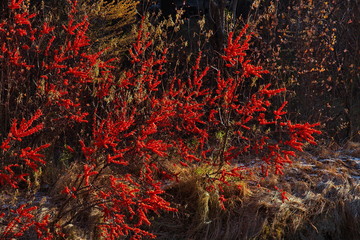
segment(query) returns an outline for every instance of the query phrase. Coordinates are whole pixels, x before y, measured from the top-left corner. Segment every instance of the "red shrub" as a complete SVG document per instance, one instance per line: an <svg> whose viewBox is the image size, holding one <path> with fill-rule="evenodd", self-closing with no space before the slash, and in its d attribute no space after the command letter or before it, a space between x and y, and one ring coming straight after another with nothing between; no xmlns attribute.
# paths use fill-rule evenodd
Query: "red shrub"
<svg viewBox="0 0 360 240"><path fill-rule="evenodd" d="M166 78L165 72L169 74L167 48L153 52L149 33L140 25L137 39L130 51L131 67L122 71L122 77L117 81L112 71L111 60L105 62L100 59L101 53L90 53L90 43L86 34L89 24L86 17L79 20L75 1L70 2L71 7L67 22L60 30L44 22L38 29L33 26L32 21L36 16L29 13L20 0L9 2L9 16L0 24L0 38L2 42L1 64L4 68L1 83L5 91L19 96L27 95L27 98L17 103L17 107L10 106L14 98L9 98L5 103L7 114L17 115L19 109L40 109L29 120L13 121L6 138L1 142L2 153L8 153L13 157L9 163L2 165L0 183L16 187L19 179L24 179L27 173L16 173L11 169L22 164L36 171L40 164L45 164L44 156L38 152L50 146L46 143L37 147L16 145L18 141L44 130L57 134L64 133L75 138L63 149L80 155L75 160L80 167L76 178L65 185L60 193L63 197L54 216L35 221L30 213L35 207L17 209L17 214L2 231L4 237L19 227L12 222L22 223L19 234L26 232L30 227L35 226L39 238L50 239L54 233L43 234L47 225L51 231L57 226L64 228L95 209L100 209L102 221L96 223L101 235L109 239L116 239L123 236L131 236L132 240L144 237L155 238L153 234L143 230L143 226L150 225L150 216L165 211L177 211L162 196L165 183L176 180L177 173L172 171L165 163L185 165L206 164L213 167L214 171L207 177L208 191L219 190L219 201L225 209L226 199L223 193L223 186L231 184L229 177L243 179L251 167L242 163L242 157L247 154L255 154L261 157L264 174L271 168L277 174L281 174L285 164L291 162L290 156L295 156L294 150L301 150L306 142L314 144L313 133L321 133L313 128L318 124L294 124L284 118L286 102L277 109L272 109L271 99L286 89L271 89L269 83L246 97L242 94L250 77L260 77L267 72L260 67L253 65L245 53L249 48L250 35L245 27L237 37L230 33L227 46L219 63L223 67L215 72L209 66L201 67L202 53L199 53L188 79ZM42 123L32 126L34 121L39 120L43 112ZM216 85L210 83L216 75ZM15 89L12 84L20 84Z"/></svg>

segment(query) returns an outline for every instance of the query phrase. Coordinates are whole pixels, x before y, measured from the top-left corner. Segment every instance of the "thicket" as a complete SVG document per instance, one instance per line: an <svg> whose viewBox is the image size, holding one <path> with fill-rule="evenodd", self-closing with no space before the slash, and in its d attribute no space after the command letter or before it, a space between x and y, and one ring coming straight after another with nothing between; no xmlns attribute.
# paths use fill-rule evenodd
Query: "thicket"
<svg viewBox="0 0 360 240"><path fill-rule="evenodd" d="M318 123L294 123L287 114L286 87L293 87L288 81L280 82L288 67L280 64L281 54L272 61L266 61L266 69L255 63L253 59L270 59L263 42L271 43L272 36L256 43L254 51L250 46L253 36L258 36L253 23L229 32L222 52L214 52L200 41L211 37L211 33L204 31L198 38L198 46L170 39L185 30L179 24L185 21L180 17L153 25L144 16L135 29L134 42L126 55L120 56L112 49L116 49L107 36L132 21L128 19L112 26L101 36L102 17L96 15L88 20L89 8L74 1L68 1L57 21L32 11L24 0L12 0L1 10L0 35L1 42L0 65L0 97L1 141L0 186L2 194L0 238L68 239L86 232L85 238L102 239L114 239L125 238L136 239L157 237L147 228L156 217L166 212L176 212L177 208L170 194L173 185L181 181L184 172L193 171L198 177L205 201L212 201L218 211L224 211L231 206L231 200L246 192L244 181L250 180L257 183L259 178L274 174L283 174L284 168L289 167L296 154L309 144L315 144L314 134L319 134ZM104 18L115 22L121 16L109 9L113 6L130 8L129 16L133 16L134 1L124 1L125 6L98 4L111 13ZM286 200L286 192L279 188L279 199ZM39 196L50 195L50 203L39 200ZM98 32L89 32L91 20ZM90 40L102 36L100 44ZM110 52L102 48L103 43L109 47ZM281 74L276 80L271 75ZM174 32L165 31L167 26Z"/></svg>
<svg viewBox="0 0 360 240"><path fill-rule="evenodd" d="M247 20L259 37L255 39L256 50L254 58L263 60L263 66L271 72L270 81L277 86L286 86L288 90L291 110L290 118L296 121L320 121L323 125L323 136L327 142L331 141L337 144L342 144L349 140L359 141L359 106L360 100L358 92L360 80L359 75L359 45L360 39L359 28L360 21L359 17L360 9L359 4L355 1L314 1L310 0L302 1L280 1L254 1Z"/></svg>

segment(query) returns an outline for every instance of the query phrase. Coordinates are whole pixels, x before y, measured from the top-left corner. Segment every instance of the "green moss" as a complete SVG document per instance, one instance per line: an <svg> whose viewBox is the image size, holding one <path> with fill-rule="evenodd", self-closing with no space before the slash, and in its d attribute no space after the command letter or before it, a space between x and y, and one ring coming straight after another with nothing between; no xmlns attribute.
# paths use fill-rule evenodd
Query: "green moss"
<svg viewBox="0 0 360 240"><path fill-rule="evenodd" d="M260 240L278 239L283 239L285 231L283 227L279 226L274 227L269 225L264 225L262 231L261 235L257 238L254 239L258 239Z"/></svg>

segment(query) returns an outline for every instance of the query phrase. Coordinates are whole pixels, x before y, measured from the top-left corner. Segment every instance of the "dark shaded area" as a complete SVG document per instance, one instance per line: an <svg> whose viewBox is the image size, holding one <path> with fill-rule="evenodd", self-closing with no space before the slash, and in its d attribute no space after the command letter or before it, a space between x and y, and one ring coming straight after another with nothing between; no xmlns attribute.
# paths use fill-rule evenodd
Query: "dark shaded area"
<svg viewBox="0 0 360 240"><path fill-rule="evenodd" d="M252 1L250 0L234 0L230 1L224 0L189 0L185 1L179 0L160 0L158 6L156 7L160 8L164 16L168 16L170 15L174 17L176 13L176 10L181 9L185 11L184 16L186 18L195 17L199 17L205 15L207 20L208 26L214 33L212 44L213 48L219 51L222 49L225 42L226 35L225 26L225 16L226 12L232 13L234 21L240 18L244 20L246 19L249 13Z"/></svg>

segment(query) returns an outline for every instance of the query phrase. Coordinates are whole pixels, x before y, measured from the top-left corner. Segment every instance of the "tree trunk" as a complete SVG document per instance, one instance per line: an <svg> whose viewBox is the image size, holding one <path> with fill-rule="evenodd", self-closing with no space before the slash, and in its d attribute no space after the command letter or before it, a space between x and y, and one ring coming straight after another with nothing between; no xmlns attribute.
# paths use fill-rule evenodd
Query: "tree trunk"
<svg viewBox="0 0 360 240"><path fill-rule="evenodd" d="M214 43L214 48L217 50L221 50L223 47L225 36L224 22L225 20L225 13L226 1L224 0L210 0L209 3L209 16L208 16L211 27L214 33L214 39L213 37Z"/></svg>

